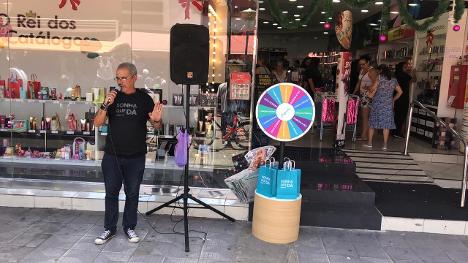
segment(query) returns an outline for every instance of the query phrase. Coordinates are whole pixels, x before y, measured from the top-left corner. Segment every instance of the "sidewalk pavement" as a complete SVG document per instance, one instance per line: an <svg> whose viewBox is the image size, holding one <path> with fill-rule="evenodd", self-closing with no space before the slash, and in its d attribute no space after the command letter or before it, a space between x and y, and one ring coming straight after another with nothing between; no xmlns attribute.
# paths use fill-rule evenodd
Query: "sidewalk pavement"
<svg viewBox="0 0 468 263"><path fill-rule="evenodd" d="M227 221L201 218L190 218L190 229L207 233L207 239L202 241L203 233L191 232L190 253L184 253L184 238L180 235L163 235L154 232L147 222L151 222L159 232L172 232L174 224L169 216L153 215L146 220L140 215L137 232L142 240L139 244L129 244L120 228L116 237L103 246L94 245L93 240L102 231L103 212L92 212L46 209L10 208L0 207L0 262L120 262L209 263L250 262L258 263L337 262L468 262L468 237L419 233L364 231L308 227L301 228L300 238L296 243L285 245L273 245L258 240L251 235L251 224L247 222L231 223ZM180 222L176 227L176 231L181 231L183 226Z"/></svg>

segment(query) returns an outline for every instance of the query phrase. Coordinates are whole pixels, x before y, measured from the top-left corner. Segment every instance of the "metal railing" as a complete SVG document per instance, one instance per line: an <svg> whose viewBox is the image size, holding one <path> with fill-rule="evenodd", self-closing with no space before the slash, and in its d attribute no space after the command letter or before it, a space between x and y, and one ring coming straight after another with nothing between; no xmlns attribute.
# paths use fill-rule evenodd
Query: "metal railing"
<svg viewBox="0 0 468 263"><path fill-rule="evenodd" d="M408 155L408 148L411 129L411 125L412 121L413 111L415 107L422 109L437 121L441 125L448 131L454 135L458 140L464 144L464 157L463 176L461 188L461 197L460 206L463 207L465 206L465 198L467 187L467 177L468 145L467 141L456 131L452 128L445 122L438 117L437 117L435 113L426 107L418 101L413 101L410 105L410 109L408 119L408 125L406 133L406 139L404 153L406 155Z"/></svg>

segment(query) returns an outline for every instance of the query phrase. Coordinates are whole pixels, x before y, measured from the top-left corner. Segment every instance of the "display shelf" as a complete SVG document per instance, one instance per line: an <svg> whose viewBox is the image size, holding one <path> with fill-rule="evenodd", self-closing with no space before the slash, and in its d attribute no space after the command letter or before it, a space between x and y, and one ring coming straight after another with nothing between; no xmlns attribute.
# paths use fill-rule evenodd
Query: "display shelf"
<svg viewBox="0 0 468 263"><path fill-rule="evenodd" d="M6 102L25 103L29 103L48 104L65 104L72 105L76 104L83 105L88 105L93 106L100 103L94 102L81 101L63 100L49 100L29 99L28 99L8 98L0 98L0 102Z"/></svg>
<svg viewBox="0 0 468 263"><path fill-rule="evenodd" d="M17 156L8 157L2 156L4 157L0 157L0 163L9 163L32 164L57 165L76 166L97 167L101 167L101 160L77 160L71 159L71 160L39 158L15 157ZM176 166L174 157L168 157L166 161L158 161L158 162L146 160L145 168L150 169L159 169L178 170L182 170L185 168L183 167ZM190 169L197 171L206 171L210 172L214 170L213 166L193 164L190 164Z"/></svg>
<svg viewBox="0 0 468 263"><path fill-rule="evenodd" d="M49 138L49 136L51 137L59 139L60 138L67 138L79 136L82 137L93 137L95 136L94 131L88 132L90 133L84 132L75 132L71 133L70 131L48 131L40 130L21 132L14 131L10 129L0 129L0 136L8 136L12 135L13 137L30 138L35 138L41 135L46 133Z"/></svg>

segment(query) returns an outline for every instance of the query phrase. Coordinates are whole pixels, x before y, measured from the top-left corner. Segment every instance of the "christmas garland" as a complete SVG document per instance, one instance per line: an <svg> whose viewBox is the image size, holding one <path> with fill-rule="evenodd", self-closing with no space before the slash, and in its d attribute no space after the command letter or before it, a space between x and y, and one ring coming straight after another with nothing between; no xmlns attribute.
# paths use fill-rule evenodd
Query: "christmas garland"
<svg viewBox="0 0 468 263"><path fill-rule="evenodd" d="M305 24L306 25L308 24L315 14L320 6L319 1L321 0L311 0L310 9L306 16L298 22L288 20L287 16L283 14L282 13L278 5L278 1L276 0L267 0L268 5L269 7L270 13L275 20L284 28L292 29L296 29Z"/></svg>
<svg viewBox="0 0 468 263"><path fill-rule="evenodd" d="M411 27L418 31L427 31L431 25L437 22L442 14L446 12L448 7L450 3L450 0L441 0L432 17L428 18L424 22L420 24L416 22L406 8L406 1L401 0L397 0L397 2L399 6L399 13L403 21Z"/></svg>
<svg viewBox="0 0 468 263"><path fill-rule="evenodd" d="M344 1L349 7L356 8L363 8L369 6L369 5L374 3L376 1L370 0L344 0Z"/></svg>
<svg viewBox="0 0 468 263"><path fill-rule="evenodd" d="M320 6L319 2L322 2L324 12L326 17L325 21L330 22L331 19L329 18L333 16L333 7L332 0L311 0L310 10L304 18L299 22L293 21L289 21L286 15L282 14L280 9L276 0L267 0L270 12L273 17L282 27L290 29L295 29L304 24L308 24L317 11ZM416 21L408 11L407 6L407 0L397 0L397 2L402 20L411 27L418 31L427 31L431 25L437 22L442 14L446 12L451 0L441 0L433 15L420 24ZM388 25L390 18L390 10L391 0L384 0L383 2L381 22L381 34L386 34L388 30ZM453 0L455 6L454 21L456 23L460 20L464 13L465 0ZM343 0L347 5L353 8L363 8L375 3L373 0Z"/></svg>
<svg viewBox="0 0 468 263"><path fill-rule="evenodd" d="M388 31L388 26L390 18L390 10L391 0L384 0L383 3L382 13L381 20L380 24L381 24L380 30L380 34L383 35L387 35Z"/></svg>
<svg viewBox="0 0 468 263"><path fill-rule="evenodd" d="M455 0L454 4L455 4L454 21L456 24L460 20L464 13L464 7L465 5L464 0Z"/></svg>

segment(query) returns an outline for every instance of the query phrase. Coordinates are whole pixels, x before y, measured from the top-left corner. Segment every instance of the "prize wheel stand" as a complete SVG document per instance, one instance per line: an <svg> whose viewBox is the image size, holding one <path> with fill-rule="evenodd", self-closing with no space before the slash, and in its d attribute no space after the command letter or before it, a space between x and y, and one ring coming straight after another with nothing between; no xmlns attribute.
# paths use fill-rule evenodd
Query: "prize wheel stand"
<svg viewBox="0 0 468 263"><path fill-rule="evenodd" d="M313 124L315 113L315 106L313 101L309 94L301 87L295 84L289 83L279 83L270 87L260 95L256 108L256 117L258 125L265 134L272 139L280 142L279 157L279 169L283 169L285 143L299 139L309 131ZM280 244L292 243L298 239L302 196L295 199L279 199L267 197L257 193L255 195L252 228L252 234L257 238L266 242Z"/></svg>

